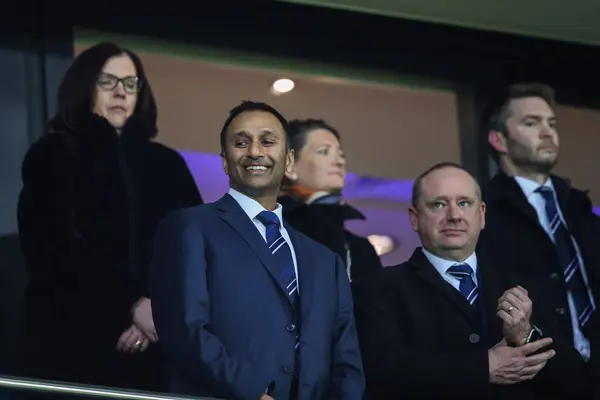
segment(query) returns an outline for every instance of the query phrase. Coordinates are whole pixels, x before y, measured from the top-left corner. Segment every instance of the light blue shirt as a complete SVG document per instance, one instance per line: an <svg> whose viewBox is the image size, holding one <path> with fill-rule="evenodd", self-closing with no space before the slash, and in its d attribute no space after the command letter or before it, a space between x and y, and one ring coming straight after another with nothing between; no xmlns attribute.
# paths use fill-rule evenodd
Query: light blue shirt
<svg viewBox="0 0 600 400"><path fill-rule="evenodd" d="M555 240L553 235L545 208L545 201L541 193L535 192L539 187L544 186L551 189L556 203L559 216L565 227L568 227L557 200L555 189L550 178L541 186L536 182L529 179L518 176L514 178L521 188L527 199L534 208L537 214L541 226L553 242ZM591 353L590 341L584 335L580 328L572 293L568 290L567 297L571 318L574 340L574 346L584 359L589 360ZM581 272L592 302L595 305L593 296L589 288L587 275L579 247L573 237L571 237L579 262Z"/></svg>
<svg viewBox="0 0 600 400"><path fill-rule="evenodd" d="M477 277L477 258L475 253L471 254L465 261L459 263L459 262L443 259L433 254L424 248L422 248L423 253L438 272L444 280L445 280L457 290L460 291L460 280L448 273L448 269L455 265L462 264L468 264L473 270L472 278L476 286L478 284Z"/></svg>
<svg viewBox="0 0 600 400"><path fill-rule="evenodd" d="M265 241L267 243L266 228L263 223L256 218L262 211L271 211L265 209L262 205L255 200L247 196L232 188L230 188L228 194L233 197L247 215L251 220ZM289 235L283 223L282 206L277 202L277 208L273 211L277 216L281 222L280 233L289 246L292 255L297 282L297 291L300 292L299 278L295 251Z"/></svg>

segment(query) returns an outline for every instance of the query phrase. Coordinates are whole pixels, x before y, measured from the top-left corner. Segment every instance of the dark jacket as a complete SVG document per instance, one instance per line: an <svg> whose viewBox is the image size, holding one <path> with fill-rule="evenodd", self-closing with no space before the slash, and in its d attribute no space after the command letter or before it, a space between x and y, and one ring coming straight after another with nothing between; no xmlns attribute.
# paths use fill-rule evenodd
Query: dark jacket
<svg viewBox="0 0 600 400"><path fill-rule="evenodd" d="M544 334L553 338L556 355L538 376L548 382L542 389L542 395L565 399L600 398L600 320L598 309L584 329L584 333L591 342L592 359L586 364L573 345L573 335L563 271L559 261L555 246L540 224L535 210L530 204L515 179L500 172L493 179L483 193L487 205L486 226L479 239L478 252L491 258L501 271L509 273L518 278L520 284L527 289L533 302L536 319L544 328ZM551 176L559 204L568 226L580 249L590 284L597 304L600 300L600 253L598 249L600 242L600 218L593 213L590 200L584 192L571 187L568 181L557 176Z"/></svg>
<svg viewBox="0 0 600 400"><path fill-rule="evenodd" d="M147 268L152 257L154 234L157 223L170 210L201 204L202 200L186 164L178 153L151 140L152 134L132 117L119 135L105 119L90 114L78 131L59 125L33 145L26 155L22 168L23 186L18 205L18 220L21 245L27 263L29 282L25 297L25 328L28 346L28 372L42 378L75 381L85 383L159 390L164 388L162 376L159 347L154 345L140 355L132 356L119 353L115 349L118 338L132 323L132 306L140 297L148 295L146 280Z"/></svg>
<svg viewBox="0 0 600 400"><path fill-rule="evenodd" d="M442 400L535 399L531 384L522 384L502 386L489 384L488 350L502 339L502 322L496 315L497 301L504 291L514 286L511 280L499 275L488 260L478 254L478 266L477 271L480 294L476 306L471 306L457 290L445 281L423 253L421 248L417 248L409 260L399 265L384 268L374 277L355 281L353 287L356 320L368 389L373 399Z"/></svg>
<svg viewBox="0 0 600 400"><path fill-rule="evenodd" d="M364 215L348 204L323 204L315 203L307 204L301 203L289 196L279 197L278 201L283 207L284 218L292 227L326 246L341 257L347 265L350 259L350 275L352 280L376 272L382 267L380 259L371 243L365 238L356 235L345 228L345 221L355 219L365 219Z"/></svg>

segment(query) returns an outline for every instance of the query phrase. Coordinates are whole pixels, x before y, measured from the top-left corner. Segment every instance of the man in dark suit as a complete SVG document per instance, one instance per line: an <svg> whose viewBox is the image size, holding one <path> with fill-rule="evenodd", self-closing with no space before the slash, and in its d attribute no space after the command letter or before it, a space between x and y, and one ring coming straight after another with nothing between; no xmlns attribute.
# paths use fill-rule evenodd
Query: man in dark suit
<svg viewBox="0 0 600 400"><path fill-rule="evenodd" d="M323 246L287 226L282 220L282 208L276 201L284 172L293 166L293 153L287 141L287 122L279 112L264 103L244 102L231 111L221 133L222 160L225 173L229 176L230 188L228 193L215 203L179 211L166 218L159 229L151 286L153 313L158 334L173 368L172 386L175 392L193 395L246 400L289 399L363 399L364 377L354 322L351 290L342 260Z"/></svg>
<svg viewBox="0 0 600 400"><path fill-rule="evenodd" d="M492 103L488 112L488 140L500 170L483 193L489 207L486 230L482 233L479 250L494 258L498 266L518 277L536 304L536 315L548 334L552 336L558 354L553 363L563 369L547 368L539 377L548 376L548 395L559 395L563 398L600 398L600 354L596 346L600 346L600 322L596 303L600 298L600 255L598 248L600 233L600 219L593 212L590 200L584 192L571 187L568 181L550 173L558 160L559 142L554 111L554 92L546 85L528 83L511 86ZM559 390L550 383L565 382Z"/></svg>
<svg viewBox="0 0 600 400"><path fill-rule="evenodd" d="M482 399L501 396L531 399L531 387L520 383L530 381L554 355L553 349L533 354L553 342L550 338L539 338L540 330L530 324L532 305L525 289L519 286L510 288L489 266L489 261L474 252L478 237L485 224L485 208L478 185L469 173L454 163L442 163L432 167L416 179L413 190L413 204L409 211L411 224L424 246L416 249L409 261L397 266L384 268L375 278L354 282L357 325L369 392L377 399L401 398L406 399Z"/></svg>

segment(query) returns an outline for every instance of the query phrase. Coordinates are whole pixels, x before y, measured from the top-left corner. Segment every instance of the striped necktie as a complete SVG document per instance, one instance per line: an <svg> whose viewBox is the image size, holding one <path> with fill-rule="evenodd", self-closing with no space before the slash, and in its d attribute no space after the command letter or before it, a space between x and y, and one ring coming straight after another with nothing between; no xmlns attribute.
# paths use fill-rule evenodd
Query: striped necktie
<svg viewBox="0 0 600 400"><path fill-rule="evenodd" d="M280 229L281 223L278 217L274 212L268 211L261 211L257 218L266 228L266 232L267 244L271 252L276 259L276 263L281 272L277 278L286 290L288 296L293 304L298 293L297 286L297 282L293 260L290 247L281 234Z"/></svg>
<svg viewBox="0 0 600 400"><path fill-rule="evenodd" d="M286 289L287 294L293 305L298 295L297 283L297 279L290 247L281 234L280 229L281 223L277 215L270 211L265 210L259 213L257 218L266 228L266 232L267 244L273 255L276 259L276 263L280 268L281 272L279 275L280 282ZM295 351L299 346L299 332L297 326L289 325L288 330L292 331L292 326L296 333L295 338ZM295 363L298 364L298 355L296 351L295 359Z"/></svg>
<svg viewBox="0 0 600 400"><path fill-rule="evenodd" d="M459 280L459 289L460 293L464 296L471 306L473 306L479 294L478 288L474 281L473 276L474 271L467 263L452 265L447 271L449 274Z"/></svg>
<svg viewBox="0 0 600 400"><path fill-rule="evenodd" d="M545 201L545 209L556 248L559 260L562 267L567 288L571 293L578 319L581 327L585 326L595 309L595 307L582 275L579 259L571 235L560 217L552 188L545 186L541 186L535 191L541 194Z"/></svg>

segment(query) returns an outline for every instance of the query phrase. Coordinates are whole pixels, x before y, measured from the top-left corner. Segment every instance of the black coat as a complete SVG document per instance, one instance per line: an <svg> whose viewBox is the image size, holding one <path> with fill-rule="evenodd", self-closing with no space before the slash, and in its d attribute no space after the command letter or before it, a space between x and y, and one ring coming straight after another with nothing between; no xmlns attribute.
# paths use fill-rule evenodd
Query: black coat
<svg viewBox="0 0 600 400"><path fill-rule="evenodd" d="M531 383L505 386L489 384L488 350L502 339L502 322L496 315L497 301L504 291L515 285L509 278L499 276L488 260L478 255L478 285L480 293L476 308L470 305L458 290L445 281L423 253L418 247L409 260L399 265L384 268L373 277L353 282L356 321L368 390L373 399L441 400L468 399L478 400L491 399L535 399Z"/></svg>
<svg viewBox="0 0 600 400"><path fill-rule="evenodd" d="M154 345L141 355L131 356L117 352L115 348L118 338L132 323L131 307L140 297L148 295L146 276L153 249L156 224L170 210L201 204L202 200L186 164L178 153L151 140L152 133L145 130L132 117L119 135L105 119L90 115L78 132L61 125L35 143L27 153L22 168L23 186L18 205L18 220L21 245L27 263L29 282L25 297L25 329L27 340L28 373L44 378L105 385L160 390L165 389L159 347Z"/></svg>
<svg viewBox="0 0 600 400"><path fill-rule="evenodd" d="M345 228L345 221L352 219L361 219L365 218L359 211L347 204L320 204L316 203L306 204L299 202L288 196L278 198L278 202L282 204L285 221L294 228L327 247L340 256L347 266L348 258L348 250L351 261L350 274L352 279L358 278L372 274L382 268L380 259L371 243L365 238L356 235Z"/></svg>
<svg viewBox="0 0 600 400"><path fill-rule="evenodd" d="M544 328L545 335L553 338L556 355L538 377L546 379L544 396L566 399L600 398L600 311L596 310L583 332L591 342L592 356L590 362L585 363L574 346L572 329L563 271L554 244L540 224L535 210L514 178L500 172L490 183L483 193L487 205L486 226L479 239L478 252L492 258L497 267L517 278L520 284L526 288L533 303L536 319ZM589 281L596 300L597 305L600 301L600 218L593 213L590 200L584 192L571 187L567 181L557 176L551 176L557 194L558 202L571 233L576 240L581 251Z"/></svg>

